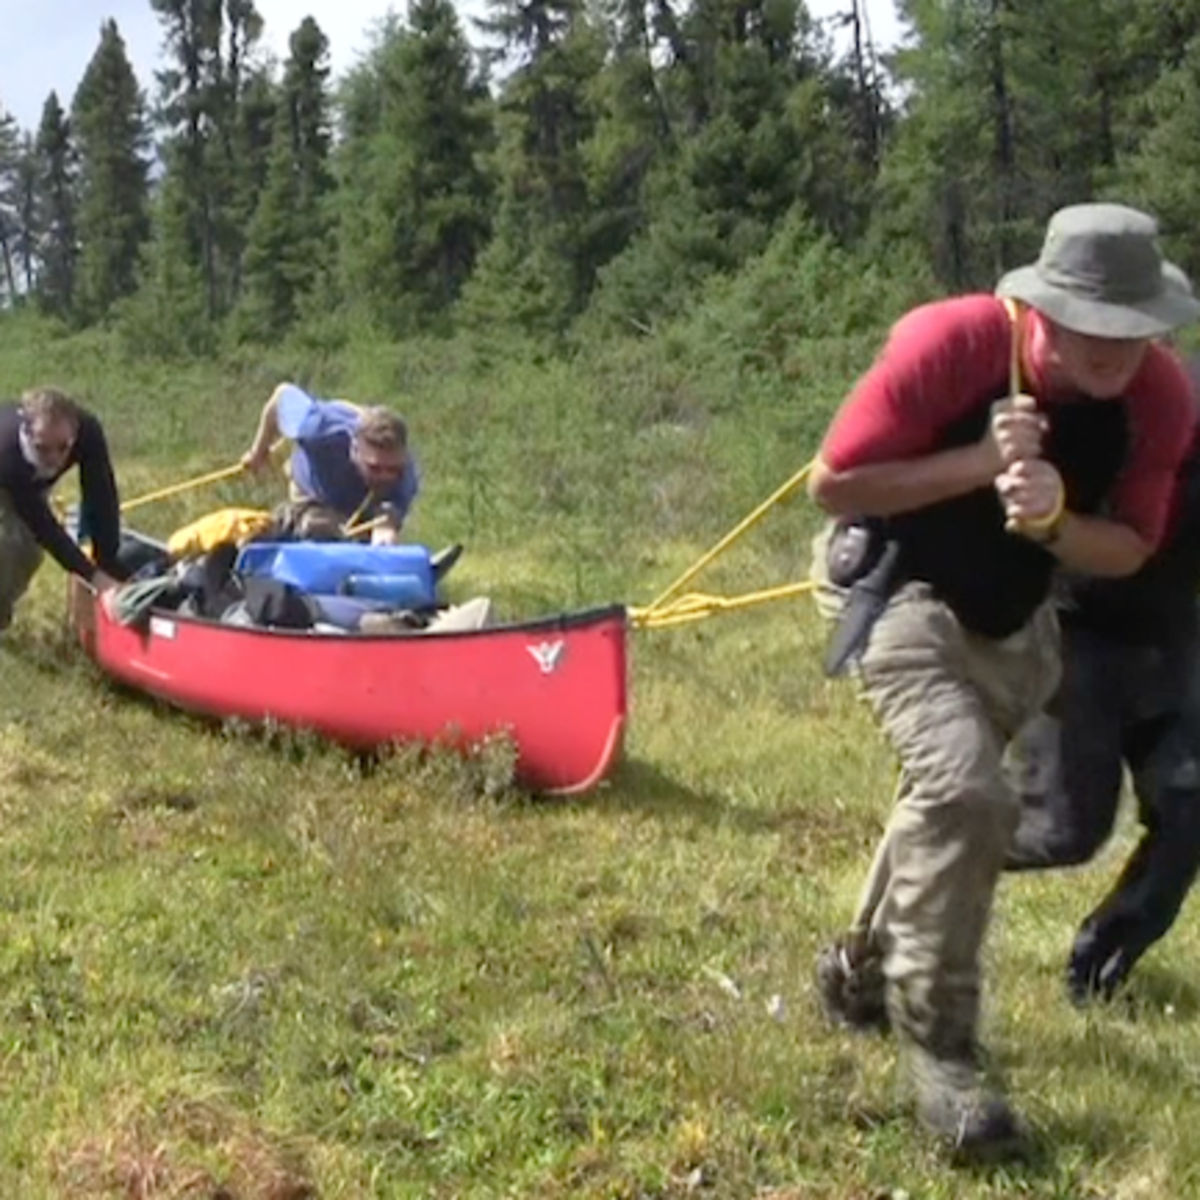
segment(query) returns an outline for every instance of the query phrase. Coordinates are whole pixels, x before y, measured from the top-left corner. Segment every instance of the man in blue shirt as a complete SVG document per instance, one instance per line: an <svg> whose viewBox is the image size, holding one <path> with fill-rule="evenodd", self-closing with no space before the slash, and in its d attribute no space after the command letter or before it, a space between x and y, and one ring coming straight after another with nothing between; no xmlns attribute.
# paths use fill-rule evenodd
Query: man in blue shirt
<svg viewBox="0 0 1200 1200"><path fill-rule="evenodd" d="M385 408L357 406L343 400L318 400L291 383L277 387L263 408L253 442L241 461L247 469L257 472L269 464L271 447L282 436L295 443L288 467L290 482L288 500L277 513L283 531L303 540L332 540L342 538L347 530L368 521L378 521L372 539L378 543L395 542L419 488L419 471L408 447L405 421Z"/></svg>

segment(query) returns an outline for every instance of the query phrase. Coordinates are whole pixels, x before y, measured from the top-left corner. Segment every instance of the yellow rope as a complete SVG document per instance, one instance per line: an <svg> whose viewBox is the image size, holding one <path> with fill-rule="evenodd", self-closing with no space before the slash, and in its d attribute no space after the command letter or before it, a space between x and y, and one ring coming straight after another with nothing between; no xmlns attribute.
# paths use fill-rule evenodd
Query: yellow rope
<svg viewBox="0 0 1200 1200"><path fill-rule="evenodd" d="M720 612L731 611L774 600L798 595L811 590L812 584L808 582L792 583L731 598L694 593L672 599L710 563L736 540L760 521L772 507L794 493L807 479L814 465L811 460L775 491L647 606L630 609L630 619L635 628L659 628L696 621Z"/></svg>
<svg viewBox="0 0 1200 1200"><path fill-rule="evenodd" d="M689 583L693 578L739 537L756 524L773 505L783 500L805 482L814 464L809 462L764 501L751 513L647 606L649 611L656 610Z"/></svg>
<svg viewBox="0 0 1200 1200"><path fill-rule="evenodd" d="M670 604L659 608L633 608L629 610L631 620L636 629L655 629L691 623L722 612L732 611L775 600L791 598L811 591L816 585L811 581L801 581L731 597L692 593L680 597Z"/></svg>
<svg viewBox="0 0 1200 1200"><path fill-rule="evenodd" d="M1020 308L1018 302L1011 298L1004 298L1003 303L1009 316L1012 335L1010 341L1009 399L1015 399L1022 391L1021 381Z"/></svg>
<svg viewBox="0 0 1200 1200"><path fill-rule="evenodd" d="M240 463L183 482L165 487L124 502L120 506L121 513L125 513L152 502L168 498L192 489L234 477L243 473L245 469Z"/></svg>
<svg viewBox="0 0 1200 1200"><path fill-rule="evenodd" d="M234 465L214 471L180 483L164 487L124 502L120 506L120 511L124 513L156 501L169 498L189 490L235 477L244 473L246 468L239 463ZM290 441L285 438L281 438L272 444L269 451L272 462L278 462L282 453L290 448Z"/></svg>
<svg viewBox="0 0 1200 1200"><path fill-rule="evenodd" d="M360 532L374 527L374 520L362 521L363 516L374 500L374 494L369 488L364 499L351 515L342 524L342 533L344 537L351 537L356 532Z"/></svg>
<svg viewBox="0 0 1200 1200"><path fill-rule="evenodd" d="M385 515L356 523L348 523L342 527L343 536L347 538L354 538L390 523L390 519Z"/></svg>

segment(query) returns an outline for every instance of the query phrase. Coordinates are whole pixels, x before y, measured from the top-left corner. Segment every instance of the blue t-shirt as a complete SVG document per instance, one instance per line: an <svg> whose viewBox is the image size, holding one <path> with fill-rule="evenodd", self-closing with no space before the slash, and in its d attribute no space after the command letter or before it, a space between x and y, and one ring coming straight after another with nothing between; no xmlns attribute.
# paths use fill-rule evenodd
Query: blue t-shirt
<svg viewBox="0 0 1200 1200"><path fill-rule="evenodd" d="M351 444L360 416L353 406L343 401L316 399L294 385L286 385L280 393L276 413L280 432L295 442L290 462L291 476L297 488L307 496L347 518L357 513L360 518L368 517L383 504L393 505L401 518L406 517L419 489L419 470L415 459L409 452L405 472L386 492L376 493L370 505L363 509L368 493L367 486L351 459Z"/></svg>

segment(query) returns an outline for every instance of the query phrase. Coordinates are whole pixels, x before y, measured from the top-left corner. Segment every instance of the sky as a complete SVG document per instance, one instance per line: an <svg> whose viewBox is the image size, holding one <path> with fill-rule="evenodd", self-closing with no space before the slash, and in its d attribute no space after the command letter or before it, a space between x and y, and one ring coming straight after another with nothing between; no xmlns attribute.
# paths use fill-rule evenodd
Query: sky
<svg viewBox="0 0 1200 1200"><path fill-rule="evenodd" d="M45 98L55 89L63 106L68 107L83 72L97 46L102 22L110 17L116 20L140 84L150 94L155 90L154 71L162 66L160 22L147 0L0 0L0 106L13 114L23 129L36 130ZM369 41L370 32L392 7L402 15L405 3L389 4L388 0L254 0L265 25L263 44L282 60L286 55L288 37L307 14L314 17L330 41L331 67L335 78L353 66ZM873 35L878 46L891 45L899 35L892 0L866 0ZM822 19L849 9L851 0L807 0L810 13ZM458 0L464 18L484 12L483 0Z"/></svg>

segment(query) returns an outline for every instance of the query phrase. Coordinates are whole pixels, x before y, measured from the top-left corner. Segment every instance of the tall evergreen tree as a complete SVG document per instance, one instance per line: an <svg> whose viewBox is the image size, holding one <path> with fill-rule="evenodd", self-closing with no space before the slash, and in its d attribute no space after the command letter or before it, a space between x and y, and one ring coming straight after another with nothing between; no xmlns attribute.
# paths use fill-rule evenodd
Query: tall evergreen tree
<svg viewBox="0 0 1200 1200"><path fill-rule="evenodd" d="M235 147L237 163L237 190L233 204L239 220L244 227L252 217L266 182L280 90L272 71L265 65L255 64L246 73L240 102L237 108Z"/></svg>
<svg viewBox="0 0 1200 1200"><path fill-rule="evenodd" d="M290 39L290 52L279 96L267 177L249 229L243 267L244 285L241 313L244 330L262 339L279 335L296 319L302 298L311 292L327 266L330 254L330 219L326 201L333 184L329 163L331 133L327 82L328 41L313 18L306 18Z"/></svg>
<svg viewBox="0 0 1200 1200"><path fill-rule="evenodd" d="M238 197L244 193L237 134L239 108L250 73L249 54L261 34L262 22L250 0L150 0L164 27L171 65L158 74L161 94L160 117L173 150L170 169L178 171L189 259L201 269L209 317L220 317L236 299L247 212L238 207Z"/></svg>
<svg viewBox="0 0 1200 1200"><path fill-rule="evenodd" d="M609 48L606 65L598 72L590 92L596 120L582 151L591 206L596 215L594 226L598 258L608 260L624 249L636 232L644 227L649 217L645 185L655 165L676 154L678 114L672 113L655 60L663 58L664 48L654 28L646 0L615 0L604 7Z"/></svg>
<svg viewBox="0 0 1200 1200"><path fill-rule="evenodd" d="M136 286L139 252L149 233L147 135L143 97L125 52L125 44L114 20L103 23L99 45L86 70L72 103L72 122L80 163L78 229L81 249L79 267L79 310L84 319L97 319L107 314L115 301L131 293Z"/></svg>
<svg viewBox="0 0 1200 1200"><path fill-rule="evenodd" d="M13 254L20 273L22 299L31 298L35 295L37 277L40 271L42 237L45 216L42 201L42 166L34 136L26 131L21 137L20 147L14 179L14 198L16 217Z"/></svg>
<svg viewBox="0 0 1200 1200"><path fill-rule="evenodd" d="M173 168L168 159L164 176L151 199L151 237L143 251L138 290L118 304L118 326L126 343L140 353L171 358L197 356L213 351L217 327L210 318L201 266L192 255L191 198L182 194L184 172ZM167 155L181 152L176 148Z"/></svg>
<svg viewBox="0 0 1200 1200"><path fill-rule="evenodd" d="M40 271L37 290L40 302L49 311L62 316L70 315L73 307L78 256L75 190L77 167L69 122L56 93L51 92L44 105L36 142L38 166L38 220Z"/></svg>
<svg viewBox="0 0 1200 1200"><path fill-rule="evenodd" d="M894 71L908 93L902 127L884 161L881 182L881 203L876 212L876 236L890 244L909 238L919 254L928 254L938 276L956 291L984 285L994 277L995 125L986 54L991 43L986 5L970 0L901 0L898 10L913 34L894 58Z"/></svg>
<svg viewBox="0 0 1200 1200"><path fill-rule="evenodd" d="M351 140L342 155L341 245L343 277L350 294L363 298L395 331L437 320L459 295L489 231L490 184L480 164L492 140L485 86L474 70L472 55L451 0L414 0L409 9L407 29L394 28L379 46L373 64L382 100L362 147Z"/></svg>
<svg viewBox="0 0 1200 1200"><path fill-rule="evenodd" d="M594 131L596 111L590 96L591 86L602 66L607 50L603 27L590 20L583 0L489 0L489 17L478 25L500 45L495 54L520 64L507 78L499 96L497 172L499 177L499 203L494 233L467 291L464 315L474 323L512 322L529 330L560 330L586 306L602 256L596 252L584 148Z"/></svg>
<svg viewBox="0 0 1200 1200"><path fill-rule="evenodd" d="M20 229L20 200L19 169L21 157L21 145L20 132L15 119L8 111L0 107L0 273L0 284L9 305L17 302L19 296L14 258Z"/></svg>
<svg viewBox="0 0 1200 1200"><path fill-rule="evenodd" d="M1193 235L1200 212L1200 42L1200 34L1190 41L1180 64L1167 68L1145 97L1150 126L1133 150L1120 157L1109 187L1116 199L1139 203L1157 216L1174 254L1194 279L1200 279L1200 251Z"/></svg>

